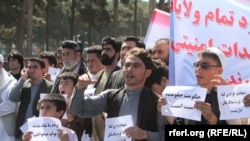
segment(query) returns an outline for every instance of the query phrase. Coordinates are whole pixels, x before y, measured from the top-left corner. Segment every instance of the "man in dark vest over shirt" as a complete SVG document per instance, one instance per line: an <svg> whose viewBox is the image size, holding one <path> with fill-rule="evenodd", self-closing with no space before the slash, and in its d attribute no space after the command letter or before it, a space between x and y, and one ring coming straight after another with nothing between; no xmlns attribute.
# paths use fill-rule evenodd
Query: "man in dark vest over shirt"
<svg viewBox="0 0 250 141"><path fill-rule="evenodd" d="M158 96L150 90L144 87L145 79L150 76L152 71L152 61L149 53L142 49L134 48L127 53L125 57L124 65L122 66L123 74L123 78L125 83L123 88L117 89L110 89L102 92L98 95L89 97L84 97L82 94L87 85L93 83L91 79L87 75L83 75L79 77L78 82L71 98L70 106L70 110L75 114L81 117L92 117L97 115L102 112L106 112L108 116L107 118L118 117L120 116L131 115L134 124L135 125L124 130L126 136L131 137L133 141L164 141L165 133L165 123L164 118L157 110L157 106Z"/></svg>

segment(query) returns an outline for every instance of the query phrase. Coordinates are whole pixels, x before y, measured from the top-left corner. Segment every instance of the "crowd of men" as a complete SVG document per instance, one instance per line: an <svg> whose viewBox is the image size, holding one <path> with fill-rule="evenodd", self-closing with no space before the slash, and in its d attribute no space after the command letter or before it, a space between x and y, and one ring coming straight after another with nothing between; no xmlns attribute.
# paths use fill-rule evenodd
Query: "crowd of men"
<svg viewBox="0 0 250 141"><path fill-rule="evenodd" d="M11 52L6 59L9 66L9 71L3 67L4 57L0 53L0 76L1 80L0 84L0 134L3 140L10 141L27 141L31 140L32 132L27 132L23 133L20 128L27 120L32 117L46 116L56 117L60 119L65 130L62 130L59 135L60 140L64 140L71 141L75 140L82 141L103 141L105 137L105 119L110 118L131 115L133 124L134 125L124 130L126 137L131 137L133 141L141 140L154 141L165 141L165 128L166 124L228 124L232 123L239 124L248 124L248 119L240 119L236 121L229 121L219 120L220 111L219 111L216 88L217 84L213 79L220 80L220 84L228 84L221 76L224 68L225 58L224 54L215 48L211 48L200 51L194 66L197 82L200 86L208 89L207 95L205 101L196 101L194 107L202 112L201 121L199 122L176 117L166 117L161 114L160 106L167 104L166 99L162 97L162 92L168 85L169 45L169 39L163 38L155 42L155 46L151 49L147 49L142 40L136 37L128 36L121 40L111 37L104 37L99 45L94 45L87 48L86 53L86 58L83 58L83 45L73 40L65 40L55 52L42 52L37 56L26 58L17 52ZM64 119L58 109L53 114L45 114L52 109L47 105L52 106L42 100L43 105L40 98L43 93L51 95L65 95L65 100L67 107L63 112L68 116ZM49 71L50 67L61 69L55 80L53 80ZM248 94L244 100L246 106L250 105L250 97ZM60 101L60 97L51 97L56 100ZM57 105L56 108L61 107Z"/></svg>

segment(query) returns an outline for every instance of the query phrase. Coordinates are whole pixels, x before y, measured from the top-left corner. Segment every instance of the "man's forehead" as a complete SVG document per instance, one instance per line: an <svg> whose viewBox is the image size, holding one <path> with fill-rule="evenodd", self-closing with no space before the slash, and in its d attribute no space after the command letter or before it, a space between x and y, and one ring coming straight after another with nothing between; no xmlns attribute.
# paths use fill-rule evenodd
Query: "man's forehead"
<svg viewBox="0 0 250 141"><path fill-rule="evenodd" d="M166 47L166 49L168 48L163 45L159 45L161 44L157 45L152 49L155 50L164 50Z"/></svg>
<svg viewBox="0 0 250 141"><path fill-rule="evenodd" d="M124 41L122 45L122 47L127 47L125 46L134 47L136 46L136 43L133 41Z"/></svg>
<svg viewBox="0 0 250 141"><path fill-rule="evenodd" d="M73 49L63 48L62 51L62 53L75 52Z"/></svg>
<svg viewBox="0 0 250 141"><path fill-rule="evenodd" d="M29 61L29 64L40 64L36 61Z"/></svg>
<svg viewBox="0 0 250 141"><path fill-rule="evenodd" d="M97 57L97 53L87 53L86 56L89 57Z"/></svg>
<svg viewBox="0 0 250 141"><path fill-rule="evenodd" d="M214 58L213 58L209 56L198 56L196 60L203 60L214 61Z"/></svg>
<svg viewBox="0 0 250 141"><path fill-rule="evenodd" d="M69 78L65 78L67 79L60 79L60 82L74 82Z"/></svg>
<svg viewBox="0 0 250 141"><path fill-rule="evenodd" d="M106 44L101 48L106 49L113 49L113 46L110 44Z"/></svg>
<svg viewBox="0 0 250 141"><path fill-rule="evenodd" d="M139 64L143 64L143 61L139 58L133 55L130 55L126 57L125 62L126 63L131 63L136 64L134 63Z"/></svg>

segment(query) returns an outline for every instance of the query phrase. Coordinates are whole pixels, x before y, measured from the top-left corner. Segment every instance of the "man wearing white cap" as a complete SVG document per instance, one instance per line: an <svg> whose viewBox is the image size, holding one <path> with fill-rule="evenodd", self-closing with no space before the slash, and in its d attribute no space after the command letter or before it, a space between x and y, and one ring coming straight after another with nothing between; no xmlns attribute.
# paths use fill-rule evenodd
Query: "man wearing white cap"
<svg viewBox="0 0 250 141"><path fill-rule="evenodd" d="M225 67L226 62L226 58L223 52L218 49L219 48L211 47L213 48L209 48L201 52L206 52L219 56L218 57L218 58L221 64L222 69L226 68ZM215 72L213 72L217 74L213 74L215 75L211 76L211 79L207 79L209 83L209 80L211 85L210 87L213 87L214 90L214 85L227 85L231 84L227 81L221 76L222 72L218 74ZM249 123L250 119L248 118L243 118L239 119L227 120L227 124L238 125L250 124ZM250 94L246 96L245 96L243 101L246 107L247 105L248 107L248 103L250 103ZM216 98L217 96L217 91L216 93ZM197 80L201 80L199 79L197 78ZM210 107L213 107L213 105L211 104L212 106ZM205 86L200 85L203 87ZM217 63L218 65L218 60ZM206 98L207 99L208 95ZM216 100L217 102L217 97ZM202 53L204 54L206 53ZM216 67L215 65L214 67ZM207 88L206 86L205 88ZM202 66L201 67L202 69ZM217 103L216 104L217 106Z"/></svg>
<svg viewBox="0 0 250 141"><path fill-rule="evenodd" d="M213 47L209 47L199 52L198 55L196 62L194 64L195 73L197 82L201 87L206 88L207 88L207 94L204 102L200 101L196 101L195 106L195 108L201 111L202 113L202 117L200 122L195 121L194 120L192 124L208 124L212 125L217 124L226 124L226 121L222 120L219 120L220 112L218 104L217 93L214 83L212 83L212 80L216 79L217 74L218 75L222 75L224 69L226 64L226 58L223 52L218 49L219 48Z"/></svg>
<svg viewBox="0 0 250 141"><path fill-rule="evenodd" d="M14 135L15 129L15 125L16 117L15 112L16 114L16 103L11 101L8 99L8 95L13 87L17 80L3 68L4 60L4 58L2 54L0 54L0 80L1 78L0 85L0 134L1 140L6 141L14 141L15 139Z"/></svg>
<svg viewBox="0 0 250 141"><path fill-rule="evenodd" d="M215 83L213 83L214 80L218 78L218 76L221 76L225 67L226 63L226 58L223 52L221 51L217 48L213 47L210 47L203 50L201 50L198 54L198 56L194 65L195 74L197 82L200 86L207 89L207 94L205 100L206 101L196 101L194 107L202 112L201 121L185 120L187 119L178 118L177 117L173 124L186 124L195 125L199 124L206 125L227 124L228 123L224 120L219 120L220 114L219 106L218 103L216 87ZM160 98L158 102L158 107L166 104L166 101L164 101L164 98Z"/></svg>

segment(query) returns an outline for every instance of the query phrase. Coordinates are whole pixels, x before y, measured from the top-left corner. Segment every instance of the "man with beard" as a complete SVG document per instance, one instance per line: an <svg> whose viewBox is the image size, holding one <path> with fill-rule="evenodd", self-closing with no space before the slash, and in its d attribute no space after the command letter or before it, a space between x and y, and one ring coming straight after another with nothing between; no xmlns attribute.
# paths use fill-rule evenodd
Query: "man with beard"
<svg viewBox="0 0 250 141"><path fill-rule="evenodd" d="M103 70L98 73L96 77L98 81L97 82L95 85L96 89L95 93L97 94L104 90L106 90L108 87L109 78L113 72L118 70L121 68L118 66L118 62L120 58L120 57L121 41L120 41L117 39L110 37L104 37L102 41L102 46L101 61L104 66L105 66Z"/></svg>
<svg viewBox="0 0 250 141"><path fill-rule="evenodd" d="M153 59L160 59L164 62L165 62L168 67L169 63L169 39L167 38L162 38L158 40L157 40L153 48L153 52L152 55Z"/></svg>
<svg viewBox="0 0 250 141"><path fill-rule="evenodd" d="M139 38L132 36L128 36L126 37L125 37L122 43L121 48L120 55L120 59L121 65L123 65L124 59L125 56L128 51L136 47L139 48L145 49L145 45ZM124 83L122 70L117 70L119 71L115 71L110 77L110 79L108 87L111 88L120 88L124 86Z"/></svg>
<svg viewBox="0 0 250 141"><path fill-rule="evenodd" d="M82 57L82 50L83 48L81 44L72 40L64 40L62 44L62 58L64 66L62 69L62 70L58 76L64 72L67 71L69 71L77 73L79 75L83 75L81 74L87 73L86 65ZM59 80L57 77L54 83L51 92L52 93L59 93Z"/></svg>
<svg viewBox="0 0 250 141"><path fill-rule="evenodd" d="M109 84L111 74L115 71L119 70L121 68L118 66L118 62L120 58L120 55L119 55L121 47L121 41L118 40L118 39L110 37L104 37L102 41L102 46L101 61L105 68L96 75L97 81L97 82L94 87L96 88L95 93L96 94L98 94L103 91L107 89L108 89L108 82ZM103 141L104 139L104 128L105 130L104 121L105 116L106 118L106 113L102 113L102 114L92 118L93 135L91 136L92 140L99 141Z"/></svg>
<svg viewBox="0 0 250 141"><path fill-rule="evenodd" d="M71 97L70 105L70 109L73 113L78 115L82 117L92 117L99 114L103 112L107 112L108 118L111 118L128 115L131 115L132 117L133 126L123 130L127 137L131 137L133 141L164 141L165 133L165 121L163 116L158 112L156 107L157 105L158 96L149 89L144 86L145 81L151 74L153 66L151 56L143 49L135 48L127 52L125 57L125 61L122 68L123 74L123 78L125 83L123 88L117 89L109 89L102 92L98 95L90 97L85 97L83 98L82 94L84 89L87 85L92 83L92 80L87 77L83 75L78 78L78 82L73 93Z"/></svg>
<svg viewBox="0 0 250 141"><path fill-rule="evenodd" d="M0 132L1 140L11 141L15 141L14 132L15 134L15 128L16 112L16 108L17 104L16 103L11 101L8 99L8 95L13 87L17 80L3 68L4 60L4 58L2 54L0 54L0 79L1 77L0 86L0 128Z"/></svg>
<svg viewBox="0 0 250 141"><path fill-rule="evenodd" d="M91 84L95 83L94 86L95 90L95 94L98 94L103 91L107 89L108 89L108 83L110 79L110 75L115 71L119 70L121 68L119 67L118 66L119 56L121 45L121 41L118 40L118 39L111 37L104 37L102 41L102 42L101 63L104 65L104 69L102 70L97 73L96 78L97 81L95 81ZM104 139L104 127L105 129L104 122L105 124L104 119L107 116L105 112L94 117L92 117L92 131L91 140L94 141L103 141ZM91 78L88 73L83 75L90 79L92 79Z"/></svg>

